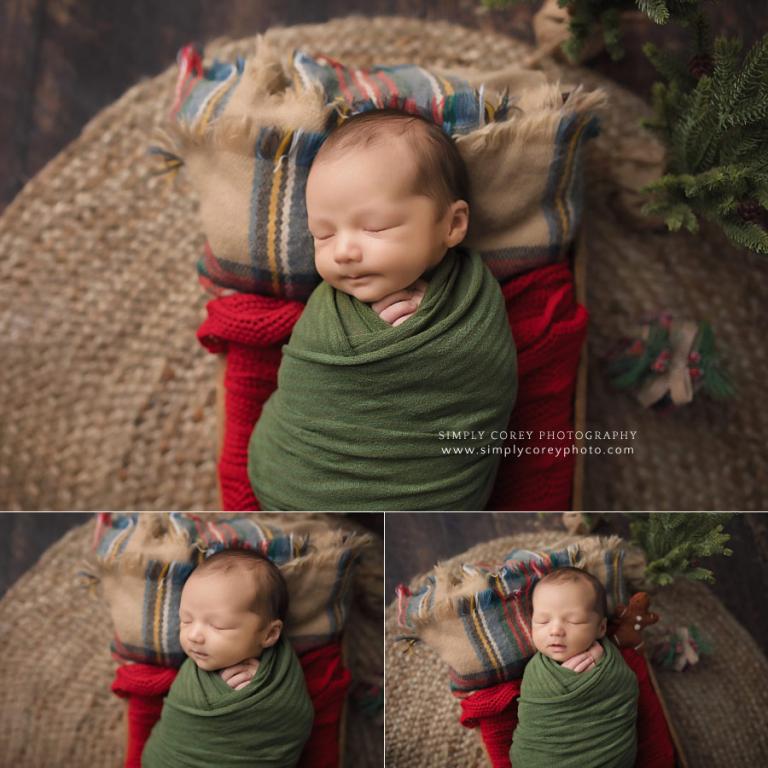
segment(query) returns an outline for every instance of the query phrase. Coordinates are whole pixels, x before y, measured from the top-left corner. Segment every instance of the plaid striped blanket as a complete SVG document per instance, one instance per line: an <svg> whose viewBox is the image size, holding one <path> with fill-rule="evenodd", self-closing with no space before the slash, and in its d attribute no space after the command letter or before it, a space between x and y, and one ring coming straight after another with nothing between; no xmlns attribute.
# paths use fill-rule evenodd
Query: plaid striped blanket
<svg viewBox="0 0 768 768"><path fill-rule="evenodd" d="M352 113L388 106L422 114L455 136L468 167L473 192L471 226L465 245L479 251L500 281L528 269L564 258L581 218L581 166L584 143L598 131L593 112L603 95L576 90L564 101L558 86L537 86L512 96L494 80L495 90L473 87L462 78L409 65L365 69L348 67L328 57L295 52L291 67L284 68L278 56L262 43L252 59L203 67L188 48L182 57L172 121L149 151L159 159L161 171L174 172L185 165L200 199L202 225L208 241L198 267L201 280L214 294L236 291L305 300L320 280L314 268L313 244L306 223L305 190L309 168L328 131ZM514 76L514 87L520 87L521 76Z"/></svg>
<svg viewBox="0 0 768 768"><path fill-rule="evenodd" d="M338 638L345 625L357 557L368 541L364 536L350 535L318 525L309 532L299 534L268 524L253 514L222 518L174 512L166 516L133 514L105 515L101 520L87 574L92 580L100 582L112 616L114 634L111 649L118 660L177 667L186 659L179 642L179 603L184 583L197 564L210 555L227 548L244 548L256 550L273 560L281 569L288 585L290 605L286 626L287 636L298 653L330 643Z"/></svg>
<svg viewBox="0 0 768 768"><path fill-rule="evenodd" d="M535 651L530 631L532 590L538 580L551 571L564 566L582 567L599 579L606 587L610 611L627 597L622 571L624 552L619 538L602 539L589 537L559 550L517 551L510 552L502 564L468 563L455 570L437 566L413 592L401 584L397 590L398 623L404 630L403 639L424 641L431 646L449 667L451 688L456 696L463 697L477 690L521 677L525 665Z"/></svg>

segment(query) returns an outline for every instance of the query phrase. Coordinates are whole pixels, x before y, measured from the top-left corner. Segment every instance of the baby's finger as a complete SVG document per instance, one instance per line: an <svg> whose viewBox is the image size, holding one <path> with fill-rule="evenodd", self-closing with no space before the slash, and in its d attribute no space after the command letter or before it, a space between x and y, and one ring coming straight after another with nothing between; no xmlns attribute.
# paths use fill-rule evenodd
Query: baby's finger
<svg viewBox="0 0 768 768"><path fill-rule="evenodd" d="M566 660L562 665L564 667L573 670L583 658L583 654L580 654L573 656Z"/></svg>
<svg viewBox="0 0 768 768"><path fill-rule="evenodd" d="M408 315L413 314L417 307L415 306L413 301L409 299L410 300L401 301L391 305L379 313L381 318L386 322L393 325L396 320L404 315Z"/></svg>
<svg viewBox="0 0 768 768"><path fill-rule="evenodd" d="M234 676L228 681L228 685L236 688L244 683L247 684L252 679L253 675L246 671L243 671Z"/></svg>
<svg viewBox="0 0 768 768"><path fill-rule="evenodd" d="M220 675L225 682L230 680L234 676L246 669L245 665L239 664L224 669L220 671Z"/></svg>
<svg viewBox="0 0 768 768"><path fill-rule="evenodd" d="M591 658L586 651L567 660L563 665L572 670L577 672L584 668L583 665L589 662L590 658Z"/></svg>
<svg viewBox="0 0 768 768"><path fill-rule="evenodd" d="M395 292L384 297L371 305L373 310L379 314L388 307L398 302L410 300L413 291L406 289Z"/></svg>
<svg viewBox="0 0 768 768"><path fill-rule="evenodd" d="M416 312L410 312L397 318L396 320L391 323L393 327L396 327L412 317Z"/></svg>

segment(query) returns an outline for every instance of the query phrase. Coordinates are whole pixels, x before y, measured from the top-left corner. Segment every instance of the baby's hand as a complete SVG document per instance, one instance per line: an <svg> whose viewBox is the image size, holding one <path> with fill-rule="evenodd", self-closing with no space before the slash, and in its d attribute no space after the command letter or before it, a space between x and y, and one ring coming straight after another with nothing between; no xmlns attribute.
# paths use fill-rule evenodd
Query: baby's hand
<svg viewBox="0 0 768 768"><path fill-rule="evenodd" d="M220 670L219 674L229 687L238 690L248 685L256 674L260 664L259 658L250 658L234 665Z"/></svg>
<svg viewBox="0 0 768 768"><path fill-rule="evenodd" d="M597 662L604 654L604 650L599 642L595 641L586 652L578 654L563 662L562 666L575 672L579 673L587 671L595 667Z"/></svg>
<svg viewBox="0 0 768 768"><path fill-rule="evenodd" d="M424 280L417 280L414 284L402 290L386 296L371 305L373 310L386 322L394 327L398 326L407 320L417 311L426 292L427 284Z"/></svg>

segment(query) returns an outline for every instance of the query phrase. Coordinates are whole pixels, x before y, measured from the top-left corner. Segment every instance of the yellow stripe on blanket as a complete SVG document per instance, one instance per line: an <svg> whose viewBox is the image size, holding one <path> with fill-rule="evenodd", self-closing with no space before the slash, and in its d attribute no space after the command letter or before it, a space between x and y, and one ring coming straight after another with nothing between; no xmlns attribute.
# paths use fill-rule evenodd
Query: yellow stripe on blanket
<svg viewBox="0 0 768 768"><path fill-rule="evenodd" d="M160 573L158 580L158 584L153 615L153 640L156 653L162 658L163 651L161 641L160 626L163 613L164 593L166 586L166 578L171 563L165 563Z"/></svg>
<svg viewBox="0 0 768 768"><path fill-rule="evenodd" d="M562 230L561 243L565 246L569 241L571 236L570 229L570 221L565 200L565 193L571 181L575 155L585 128L589 121L589 116L584 116L580 118L578 126L569 143L565 165L561 178L556 191L555 200L556 209L560 217Z"/></svg>
<svg viewBox="0 0 768 768"><path fill-rule="evenodd" d="M229 92L238 81L236 70L234 70L228 79L223 83L221 87L214 91L200 116L199 117L195 126L195 133L198 138L202 137L210 121L211 115L225 94Z"/></svg>
<svg viewBox="0 0 768 768"><path fill-rule="evenodd" d="M268 216L267 245L268 261L272 282L272 287L275 295L279 295L280 285L277 267L276 244L277 209L283 174L283 168L280 161L290 145L293 137L293 131L289 131L283 138L277 150L275 157L275 170L273 176Z"/></svg>
<svg viewBox="0 0 768 768"><path fill-rule="evenodd" d="M490 643L485 629L481 623L475 596L470 597L470 609L471 619L475 627L475 631L483 646L489 659L491 662L495 671L501 672L501 663L495 650Z"/></svg>

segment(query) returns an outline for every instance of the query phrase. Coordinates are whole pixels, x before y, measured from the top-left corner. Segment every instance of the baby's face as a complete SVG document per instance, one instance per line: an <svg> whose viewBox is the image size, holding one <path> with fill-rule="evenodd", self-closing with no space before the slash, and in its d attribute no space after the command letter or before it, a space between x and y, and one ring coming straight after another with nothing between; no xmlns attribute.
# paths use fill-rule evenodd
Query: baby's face
<svg viewBox="0 0 768 768"><path fill-rule="evenodd" d="M413 284L426 271L439 263L451 245L451 207L440 217L436 201L414 192L414 164L412 151L401 138L391 137L371 146L339 151L313 165L307 184L307 204L309 228L314 238L316 268L323 279L334 287L364 302L371 303Z"/></svg>
<svg viewBox="0 0 768 768"><path fill-rule="evenodd" d="M183 650L202 669L209 671L219 670L251 657L260 657L264 648L277 642L269 634L273 622L267 617L253 611L254 586L250 586L249 577L234 569L228 573L216 572L190 576L182 591L180 607L180 640Z"/></svg>
<svg viewBox="0 0 768 768"><path fill-rule="evenodd" d="M562 662L588 649L596 639L604 636L607 622L599 616L595 609L595 595L592 586L582 581L568 581L557 583L547 583L537 586L533 595L532 636L536 650L558 662Z"/></svg>

